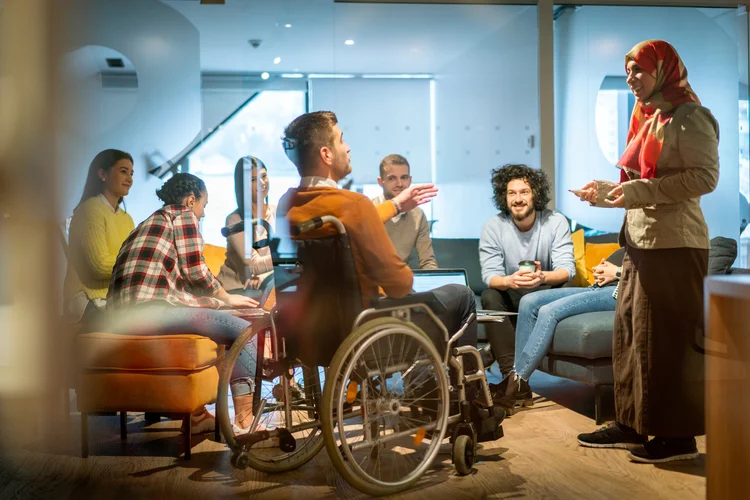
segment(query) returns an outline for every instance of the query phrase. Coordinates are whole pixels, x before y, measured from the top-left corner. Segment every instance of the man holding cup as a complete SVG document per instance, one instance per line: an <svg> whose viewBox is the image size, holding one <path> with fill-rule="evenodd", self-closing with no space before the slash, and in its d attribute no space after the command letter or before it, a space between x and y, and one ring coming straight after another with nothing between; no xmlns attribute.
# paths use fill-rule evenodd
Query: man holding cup
<svg viewBox="0 0 750 500"><path fill-rule="evenodd" d="M493 199L500 213L485 222L480 239L479 252L483 280L488 287L481 296L483 309L511 312L518 312L518 306L522 296L536 290L559 286L573 279L575 275L575 264L572 239L567 219L561 214L546 208L549 201L549 183L544 172L524 165L509 164L492 171ZM515 339L515 316L511 316L511 322L485 324L489 345L481 350L485 367L497 360L501 372L506 376L512 369L514 361ZM498 386L497 391L504 394L503 388Z"/></svg>

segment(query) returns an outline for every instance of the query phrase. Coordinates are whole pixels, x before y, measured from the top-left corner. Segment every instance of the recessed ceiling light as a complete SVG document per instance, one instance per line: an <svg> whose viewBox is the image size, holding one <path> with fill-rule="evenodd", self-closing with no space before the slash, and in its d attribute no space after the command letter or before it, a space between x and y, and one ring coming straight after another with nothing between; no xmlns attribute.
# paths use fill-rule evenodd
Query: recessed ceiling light
<svg viewBox="0 0 750 500"><path fill-rule="evenodd" d="M292 24L288 24L288 23L283 26L286 28L292 28Z"/></svg>
<svg viewBox="0 0 750 500"><path fill-rule="evenodd" d="M304 74L300 73L282 73L281 76L283 78L303 78L304 76Z"/></svg>
<svg viewBox="0 0 750 500"><path fill-rule="evenodd" d="M348 46L354 45L355 41L351 39L348 39L344 41L345 45L350 45Z"/></svg>
<svg viewBox="0 0 750 500"><path fill-rule="evenodd" d="M265 72L261 73L261 77L264 81L265 80L269 79L270 75L268 72Z"/></svg>
<svg viewBox="0 0 750 500"><path fill-rule="evenodd" d="M281 62L281 58L280 57L276 57L273 61L274 64L279 64Z"/></svg>

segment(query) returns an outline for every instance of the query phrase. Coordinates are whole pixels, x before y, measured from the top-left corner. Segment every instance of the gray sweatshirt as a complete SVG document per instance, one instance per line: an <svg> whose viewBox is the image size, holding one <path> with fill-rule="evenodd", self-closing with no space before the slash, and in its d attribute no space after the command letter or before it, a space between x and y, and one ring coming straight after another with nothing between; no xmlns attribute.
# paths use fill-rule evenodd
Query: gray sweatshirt
<svg viewBox="0 0 750 500"><path fill-rule="evenodd" d="M523 260L540 261L543 272L564 269L568 271L570 281L575 275L575 264L573 246L568 221L562 214L546 209L537 213L535 222L532 228L526 232L519 231L511 216L499 214L486 221L483 227L479 245L479 255L483 280L487 287L494 276L510 276L519 269L518 263Z"/></svg>

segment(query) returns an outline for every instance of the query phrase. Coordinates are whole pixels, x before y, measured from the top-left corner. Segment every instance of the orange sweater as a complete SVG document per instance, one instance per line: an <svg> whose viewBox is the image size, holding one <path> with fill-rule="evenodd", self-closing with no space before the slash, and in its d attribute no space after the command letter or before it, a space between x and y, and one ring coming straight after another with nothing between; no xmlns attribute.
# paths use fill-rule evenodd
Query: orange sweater
<svg viewBox="0 0 750 500"><path fill-rule="evenodd" d="M332 215L338 218L344 225L348 233L360 285L361 293L366 307L370 305L370 299L378 295L378 286L382 288L389 297L400 298L410 293L413 281L413 273L399 257L385 229L384 222L396 215L396 209L394 203L384 203L376 207L368 198L359 193L327 187L317 187L301 189L290 189L284 196L279 204L278 218L284 217L292 224L297 224L316 217ZM335 229L329 225L305 235L309 238L319 237L334 234Z"/></svg>

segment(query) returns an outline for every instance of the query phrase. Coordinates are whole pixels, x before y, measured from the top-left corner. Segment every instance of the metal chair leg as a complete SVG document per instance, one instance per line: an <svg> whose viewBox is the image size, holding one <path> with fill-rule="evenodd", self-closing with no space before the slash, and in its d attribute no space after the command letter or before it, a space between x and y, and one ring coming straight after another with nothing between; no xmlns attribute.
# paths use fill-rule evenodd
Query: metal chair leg
<svg viewBox="0 0 750 500"><path fill-rule="evenodd" d="M183 415L183 420L185 429L184 442L184 456L185 460L191 460L191 415L192 414L188 413Z"/></svg>
<svg viewBox="0 0 750 500"><path fill-rule="evenodd" d="M127 412L125 411L121 411L120 414L120 428L121 440L126 440L127 438Z"/></svg>
<svg viewBox="0 0 750 500"><path fill-rule="evenodd" d="M82 458L86 458L89 456L88 419L88 414L81 412L81 454Z"/></svg>

